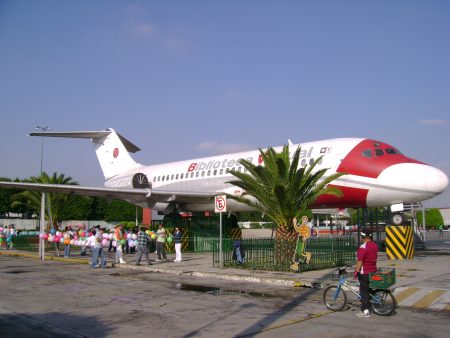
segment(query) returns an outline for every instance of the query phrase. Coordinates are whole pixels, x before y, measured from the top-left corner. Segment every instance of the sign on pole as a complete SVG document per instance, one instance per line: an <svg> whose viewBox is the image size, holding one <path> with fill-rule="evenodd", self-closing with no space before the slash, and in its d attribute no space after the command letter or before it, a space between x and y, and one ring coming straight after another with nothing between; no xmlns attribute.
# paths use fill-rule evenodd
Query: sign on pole
<svg viewBox="0 0 450 338"><path fill-rule="evenodd" d="M219 254L220 268L223 268L223 255L222 226L222 213L227 211L226 210L226 195L219 195L215 196L215 212L220 214L220 221L219 226L220 230L219 235Z"/></svg>
<svg viewBox="0 0 450 338"><path fill-rule="evenodd" d="M215 197L215 212L218 213L226 212L226 207L227 203L226 199L226 195L218 195L216 196Z"/></svg>

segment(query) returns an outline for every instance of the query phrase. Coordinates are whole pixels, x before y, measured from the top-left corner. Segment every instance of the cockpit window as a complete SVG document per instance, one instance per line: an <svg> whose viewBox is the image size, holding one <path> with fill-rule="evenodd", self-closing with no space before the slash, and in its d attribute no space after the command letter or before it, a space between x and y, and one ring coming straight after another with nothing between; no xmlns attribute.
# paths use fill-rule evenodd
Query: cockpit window
<svg viewBox="0 0 450 338"><path fill-rule="evenodd" d="M398 154L398 151L396 149L390 148L386 148L385 151L387 154Z"/></svg>
<svg viewBox="0 0 450 338"><path fill-rule="evenodd" d="M375 149L375 152L376 156L382 156L384 155L384 151L381 149Z"/></svg>
<svg viewBox="0 0 450 338"><path fill-rule="evenodd" d="M372 151L371 149L367 149L363 151L362 154L364 157L371 158L372 156Z"/></svg>

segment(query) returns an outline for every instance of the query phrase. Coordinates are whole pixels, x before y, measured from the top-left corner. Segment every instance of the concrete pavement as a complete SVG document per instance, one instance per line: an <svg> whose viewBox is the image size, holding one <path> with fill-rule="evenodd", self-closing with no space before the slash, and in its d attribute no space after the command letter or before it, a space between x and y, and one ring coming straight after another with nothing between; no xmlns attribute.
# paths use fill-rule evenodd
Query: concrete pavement
<svg viewBox="0 0 450 338"><path fill-rule="evenodd" d="M378 267L394 267L396 271L396 283L393 290L400 307L410 307L420 309L426 309L450 311L450 255L446 245L443 250L434 250L430 247L430 251L418 252L414 259L408 260L389 260L385 253L379 253ZM108 253L109 265L122 269L130 269L170 274L185 275L201 278L218 279L277 285L289 287L323 287L334 282L329 277L335 272L336 268L299 273L245 270L236 268L221 269L213 266L212 253L183 253L183 262L177 263L172 261L164 262L154 262L155 254L150 255L153 265L147 266L145 260L138 266L134 265L135 255L123 255L128 264L112 264L114 257L114 253ZM48 254L46 259L59 260L76 264L88 264L90 258L78 256L67 259L57 257L53 254ZM15 255L38 258L36 254L22 252L1 250L0 254ZM169 254L167 258L174 259L174 255Z"/></svg>

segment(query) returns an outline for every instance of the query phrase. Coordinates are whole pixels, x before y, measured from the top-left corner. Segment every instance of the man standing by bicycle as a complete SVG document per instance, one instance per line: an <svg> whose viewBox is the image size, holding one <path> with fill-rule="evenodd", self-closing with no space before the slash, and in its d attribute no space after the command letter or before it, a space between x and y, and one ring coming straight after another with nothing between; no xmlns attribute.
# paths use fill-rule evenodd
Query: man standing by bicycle
<svg viewBox="0 0 450 338"><path fill-rule="evenodd" d="M363 244L357 249L357 262L354 277L358 279L360 283L361 307L361 312L356 315L357 317L364 318L370 318L370 302L369 273L376 272L377 270L377 259L378 247L376 243L372 241L372 233L368 230L363 230L361 233Z"/></svg>

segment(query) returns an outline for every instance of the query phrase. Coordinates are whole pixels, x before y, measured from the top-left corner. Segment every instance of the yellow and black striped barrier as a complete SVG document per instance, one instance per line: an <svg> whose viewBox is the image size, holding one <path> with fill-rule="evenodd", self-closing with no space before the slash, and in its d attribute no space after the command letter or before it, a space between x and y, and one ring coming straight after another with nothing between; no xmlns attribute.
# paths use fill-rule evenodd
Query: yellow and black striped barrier
<svg viewBox="0 0 450 338"><path fill-rule="evenodd" d="M413 234L412 227L408 226L386 226L386 253L390 259L412 259L414 255Z"/></svg>
<svg viewBox="0 0 450 338"><path fill-rule="evenodd" d="M242 239L242 230L239 228L233 228L231 229L230 230L230 237L234 239Z"/></svg>
<svg viewBox="0 0 450 338"><path fill-rule="evenodd" d="M182 244L181 248L182 252L185 252L189 250L189 235L188 231L185 231L182 235Z"/></svg>

